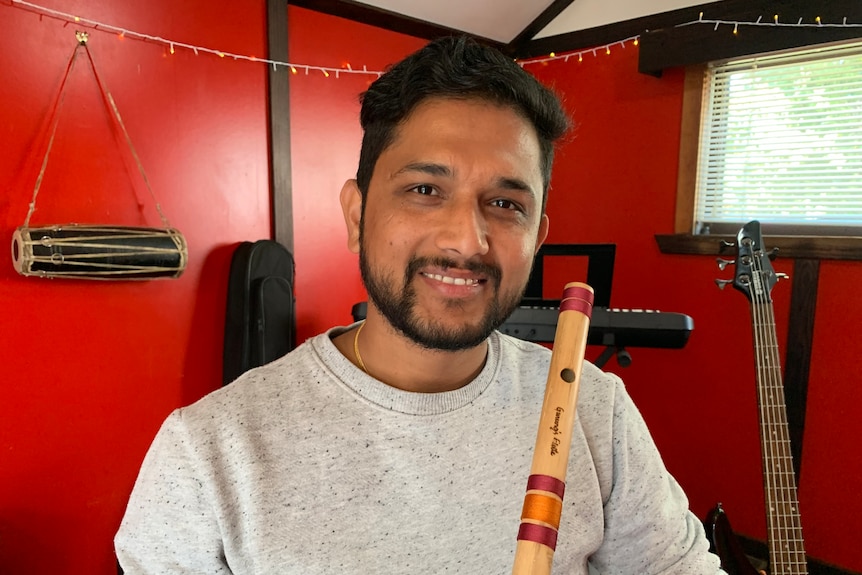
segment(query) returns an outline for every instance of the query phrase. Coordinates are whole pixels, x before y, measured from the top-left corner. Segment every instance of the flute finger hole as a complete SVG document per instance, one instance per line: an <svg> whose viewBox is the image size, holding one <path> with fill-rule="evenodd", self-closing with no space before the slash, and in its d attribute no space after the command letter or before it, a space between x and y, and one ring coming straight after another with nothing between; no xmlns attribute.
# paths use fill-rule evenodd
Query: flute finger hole
<svg viewBox="0 0 862 575"><path fill-rule="evenodd" d="M561 378L568 383L571 383L575 381L576 377L575 373L572 369L568 368L564 368L560 373Z"/></svg>

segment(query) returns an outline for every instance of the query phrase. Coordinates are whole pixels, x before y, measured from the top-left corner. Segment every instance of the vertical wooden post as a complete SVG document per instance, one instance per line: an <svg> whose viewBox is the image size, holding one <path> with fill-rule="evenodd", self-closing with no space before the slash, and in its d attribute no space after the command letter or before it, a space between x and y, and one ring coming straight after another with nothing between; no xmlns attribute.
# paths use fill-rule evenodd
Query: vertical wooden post
<svg viewBox="0 0 862 575"><path fill-rule="evenodd" d="M290 74L287 68L268 66L269 106L269 136L271 191L271 217L273 238L293 253L293 235L292 182L290 143ZM267 0L267 23L268 59L283 62L289 61L288 46L288 31L287 0Z"/></svg>
<svg viewBox="0 0 862 575"><path fill-rule="evenodd" d="M797 258L794 263L788 327L787 350L785 356L784 385L788 424L794 468L798 485L801 471L803 437L811 356L813 345L813 334L819 276L819 259Z"/></svg>

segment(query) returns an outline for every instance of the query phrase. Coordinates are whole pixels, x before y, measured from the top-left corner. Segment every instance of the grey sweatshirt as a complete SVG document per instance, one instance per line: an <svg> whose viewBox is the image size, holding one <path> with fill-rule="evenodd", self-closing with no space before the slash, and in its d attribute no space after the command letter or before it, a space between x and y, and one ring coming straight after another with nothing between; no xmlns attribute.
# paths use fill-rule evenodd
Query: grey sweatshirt
<svg viewBox="0 0 862 575"><path fill-rule="evenodd" d="M347 328L337 328L311 339L280 360L257 369L167 418L146 456L114 544L126 574L411 574L510 574L550 358L547 348L495 333L490 338L486 365L474 381L455 391L440 393L404 392L367 376L341 355L330 339ZM686 496L666 470L643 421L619 378L584 364L553 574L588 574L588 562L602 574L665 575L721 574L717 557L709 553L701 524L689 510Z"/></svg>

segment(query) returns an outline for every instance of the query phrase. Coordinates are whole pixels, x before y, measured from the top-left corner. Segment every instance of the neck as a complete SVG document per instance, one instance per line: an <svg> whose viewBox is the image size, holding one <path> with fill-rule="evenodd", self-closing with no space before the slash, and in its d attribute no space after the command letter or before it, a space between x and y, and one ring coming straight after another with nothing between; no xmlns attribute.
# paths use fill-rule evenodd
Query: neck
<svg viewBox="0 0 862 575"><path fill-rule="evenodd" d="M396 331L384 319L369 315L357 339L357 328L335 337L334 342L340 352L358 367L385 384L405 391L431 393L455 390L467 385L481 372L485 364L488 346L487 342L470 349L455 351L429 350L418 345ZM359 357L354 353L358 347Z"/></svg>

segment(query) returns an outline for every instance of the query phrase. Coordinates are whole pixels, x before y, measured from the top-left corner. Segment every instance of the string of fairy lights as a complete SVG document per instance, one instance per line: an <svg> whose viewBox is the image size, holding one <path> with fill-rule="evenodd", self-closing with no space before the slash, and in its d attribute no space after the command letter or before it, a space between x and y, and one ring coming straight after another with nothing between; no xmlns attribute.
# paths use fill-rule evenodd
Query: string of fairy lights
<svg viewBox="0 0 862 575"><path fill-rule="evenodd" d="M338 79L341 74L371 75L379 77L383 72L379 70L370 70L364 65L360 68L355 68L348 63L340 67L331 67L274 60L195 45L154 35L139 32L38 5L25 0L11 0L13 6L104 32L115 34L121 38L129 38L163 45L172 56L180 49L190 51L196 55L207 54L218 57L269 65L275 71L282 69L289 70L293 75L302 72L307 75L313 72L321 74L326 77L334 76ZM777 14L765 21L761 15L756 21L745 21L705 19L702 11L698 19L676 25L675 28L696 25L712 25L715 32L722 26L731 27L734 35L739 34L739 27L760 26L764 27L821 28L862 28L862 24L848 22L846 17L840 22L824 22L819 15L807 22L801 17L795 22L782 22ZM547 56L518 60L521 66L546 63L561 60L565 62L572 60L581 62L588 56L597 57L601 54L609 55L618 48L625 49L629 44L637 48L641 37L637 35L579 51L572 51L561 54L552 53Z"/></svg>

